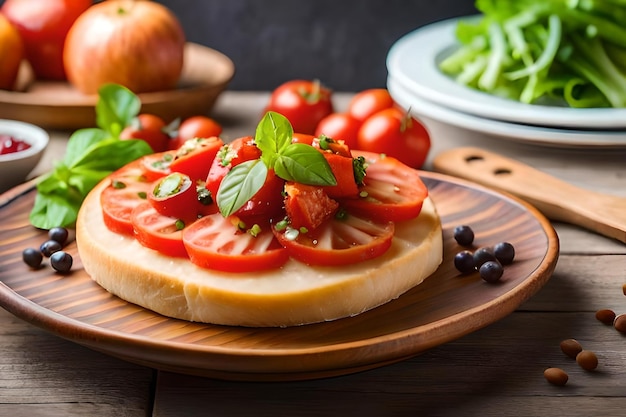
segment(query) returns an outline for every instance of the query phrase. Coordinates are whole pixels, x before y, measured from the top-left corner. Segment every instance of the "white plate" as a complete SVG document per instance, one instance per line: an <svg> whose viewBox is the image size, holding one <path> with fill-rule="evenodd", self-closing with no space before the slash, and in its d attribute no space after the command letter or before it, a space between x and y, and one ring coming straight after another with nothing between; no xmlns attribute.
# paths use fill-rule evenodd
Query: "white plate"
<svg viewBox="0 0 626 417"><path fill-rule="evenodd" d="M387 87L394 100L402 107L410 110L413 116L423 121L429 128L433 128L432 122L438 123L440 127L452 127L458 130L470 131L486 135L539 145L543 145L555 147L614 148L626 148L626 132L578 130L562 129L513 123L485 118L455 110L424 99L415 94L391 76L387 79ZM460 136L461 131L455 135Z"/></svg>
<svg viewBox="0 0 626 417"><path fill-rule="evenodd" d="M397 41L390 50L387 57L387 65L389 76L397 80L415 95L446 107L479 116L505 121L565 128L602 129L626 129L626 108L593 108L585 109L527 104L491 95L459 84L439 70L438 64L459 45L455 35L456 27L460 19L451 19L425 26L406 35Z"/></svg>

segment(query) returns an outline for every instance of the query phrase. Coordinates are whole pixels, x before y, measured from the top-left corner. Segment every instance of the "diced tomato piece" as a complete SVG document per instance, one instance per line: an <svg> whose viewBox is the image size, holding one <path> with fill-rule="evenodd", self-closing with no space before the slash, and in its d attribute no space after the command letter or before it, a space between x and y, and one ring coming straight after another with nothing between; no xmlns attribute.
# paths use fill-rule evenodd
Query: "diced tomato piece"
<svg viewBox="0 0 626 417"><path fill-rule="evenodd" d="M220 185L223 179L234 166L247 161L260 158L261 152L255 144L252 137L247 136L239 138L228 144L223 145L214 159L210 167L206 180L206 187L214 197L216 196Z"/></svg>
<svg viewBox="0 0 626 417"><path fill-rule="evenodd" d="M133 226L135 238L144 246L157 251L167 256L187 258L187 253L182 240L182 227L184 226L179 219L172 217L161 215L149 202L144 202L133 209L131 215L131 221Z"/></svg>
<svg viewBox="0 0 626 417"><path fill-rule="evenodd" d="M120 234L133 235L133 227L130 219L132 210L138 205L146 201L147 195L151 187L151 182L146 181L143 170L138 160L117 171L110 176L110 183L102 192L100 196L100 201L104 223L112 231Z"/></svg>
<svg viewBox="0 0 626 417"><path fill-rule="evenodd" d="M333 198L354 198L358 197L360 191L355 179L353 164L353 158L350 156L348 157L338 154L326 152L322 152L330 167L335 177L337 184L332 186L324 186L323 188L328 195Z"/></svg>
<svg viewBox="0 0 626 417"><path fill-rule="evenodd" d="M188 175L194 182L198 180L204 181L206 179L213 160L224 143L219 137L213 137L209 138L196 138L188 140L177 150L174 159L170 165L171 172L179 172Z"/></svg>
<svg viewBox="0 0 626 417"><path fill-rule="evenodd" d="M269 169L267 175L265 182L259 191L238 210L233 214L242 220L248 226L255 224L263 225L274 219L284 217L283 205L284 201L283 193L284 189L285 181L276 175L274 170Z"/></svg>
<svg viewBox="0 0 626 417"><path fill-rule="evenodd" d="M339 206L338 202L328 197L323 188L297 183L290 182L285 185L285 190L287 195L285 199L285 209L290 221L290 226L296 229L305 228L308 230L313 230L320 226L321 224L334 215Z"/></svg>
<svg viewBox="0 0 626 417"><path fill-rule="evenodd" d="M294 132L292 138L292 143L303 143L308 145L312 145L315 138L315 136L313 135Z"/></svg>
<svg viewBox="0 0 626 417"><path fill-rule="evenodd" d="M335 216L330 219L314 230L305 233L290 227L284 229L274 226L273 231L280 242L286 249L291 257L309 265L334 266L346 265L372 259L385 253L391 245L395 228L393 222L379 222L366 218L345 213L345 216Z"/></svg>
<svg viewBox="0 0 626 417"><path fill-rule="evenodd" d="M288 253L277 241L269 226L262 228L256 236L237 228L232 218L224 218L221 214L217 213L202 218L183 230L183 241L192 263L204 268L230 272L252 272L280 268L288 259Z"/></svg>

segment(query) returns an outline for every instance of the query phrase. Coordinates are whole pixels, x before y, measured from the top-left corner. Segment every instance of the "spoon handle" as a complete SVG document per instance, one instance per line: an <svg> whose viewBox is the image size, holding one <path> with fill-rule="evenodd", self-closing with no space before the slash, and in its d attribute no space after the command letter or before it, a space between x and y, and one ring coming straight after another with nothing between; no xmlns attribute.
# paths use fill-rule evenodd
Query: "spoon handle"
<svg viewBox="0 0 626 417"><path fill-rule="evenodd" d="M626 198L600 193L575 186L515 160L478 148L464 147L442 152L432 161L435 171L462 178L502 191L515 195L533 205L551 220L560 221L580 226L626 243Z"/></svg>

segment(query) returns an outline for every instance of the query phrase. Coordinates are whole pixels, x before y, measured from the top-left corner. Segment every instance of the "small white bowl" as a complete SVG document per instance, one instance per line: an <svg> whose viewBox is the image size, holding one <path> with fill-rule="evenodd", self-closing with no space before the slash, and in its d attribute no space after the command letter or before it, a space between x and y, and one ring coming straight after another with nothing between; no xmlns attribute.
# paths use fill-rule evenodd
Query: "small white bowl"
<svg viewBox="0 0 626 417"><path fill-rule="evenodd" d="M0 155L0 193L4 192L17 185L25 181L28 175L36 166L39 162L49 142L49 135L46 131L39 127L28 123L17 121L0 119L0 135L8 135L14 138L28 143L30 147L21 151Z"/></svg>

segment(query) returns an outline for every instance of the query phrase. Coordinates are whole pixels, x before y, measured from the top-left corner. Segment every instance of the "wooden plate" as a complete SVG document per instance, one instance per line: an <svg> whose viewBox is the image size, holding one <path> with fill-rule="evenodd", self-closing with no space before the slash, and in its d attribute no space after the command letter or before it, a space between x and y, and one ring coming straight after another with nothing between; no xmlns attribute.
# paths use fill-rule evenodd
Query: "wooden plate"
<svg viewBox="0 0 626 417"><path fill-rule="evenodd" d="M537 210L515 198L494 192L475 184L440 174L424 172L423 176L441 216L444 230L444 260L438 271L420 285L392 302L355 317L319 324L288 328L257 329L199 324L164 317L113 296L94 283L83 270L74 242L66 249L74 256L75 264L70 275L56 275L48 265L34 272L21 261L21 251L27 247L38 247L46 238L46 234L31 227L27 218L36 192L26 186L0 196L0 305L17 316L62 337L83 345L129 361L164 370L234 380L297 380L346 374L403 360L440 344L453 340L496 321L512 312L546 283L555 268L559 247L558 239L551 225ZM453 239L453 228L461 224L471 224L476 234L475 245L484 246L507 240L516 247L516 260L506 268L502 280L497 284L487 284L477 274L459 275L453 265L453 257L460 248Z"/></svg>
<svg viewBox="0 0 626 417"><path fill-rule="evenodd" d="M227 86L234 75L234 65L229 58L217 51L199 44L187 43L185 47L185 62L178 88L174 90L139 94L142 104L142 111L159 115L168 121L181 117L186 117L197 114L207 114L220 94ZM95 126L95 114L94 107L97 101L97 95L84 95L65 82L32 81L26 69L21 74L20 91L12 91L0 90L0 118L25 121L50 129L72 129Z"/></svg>

